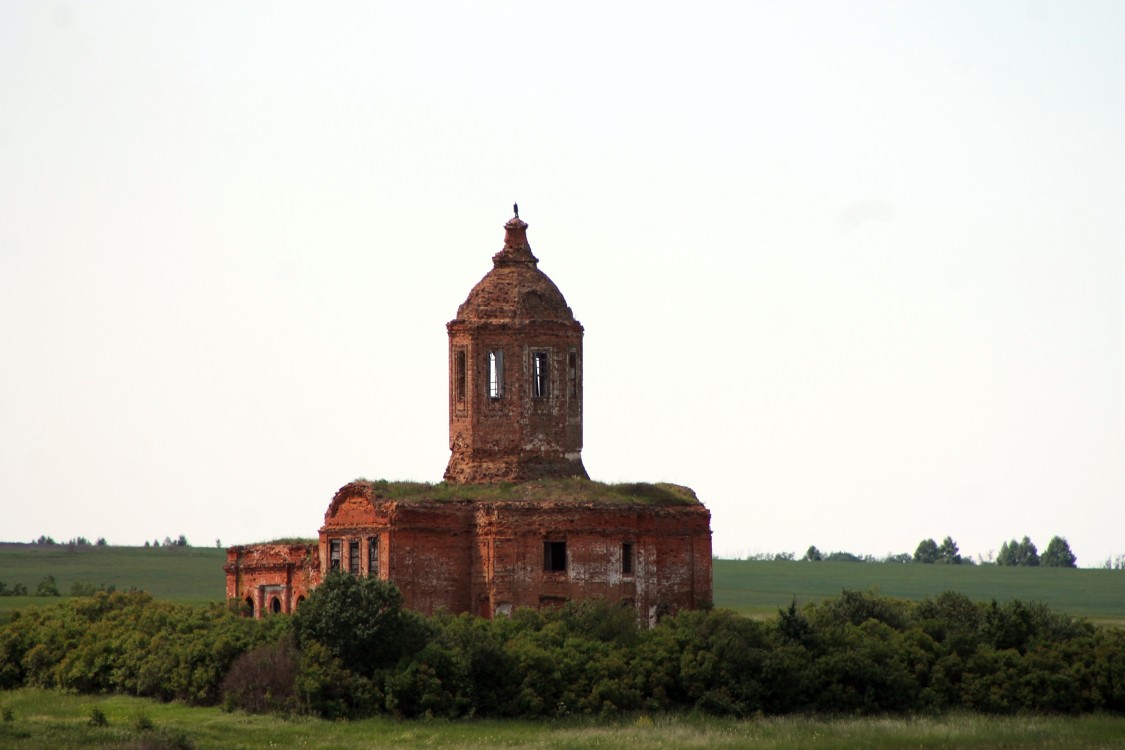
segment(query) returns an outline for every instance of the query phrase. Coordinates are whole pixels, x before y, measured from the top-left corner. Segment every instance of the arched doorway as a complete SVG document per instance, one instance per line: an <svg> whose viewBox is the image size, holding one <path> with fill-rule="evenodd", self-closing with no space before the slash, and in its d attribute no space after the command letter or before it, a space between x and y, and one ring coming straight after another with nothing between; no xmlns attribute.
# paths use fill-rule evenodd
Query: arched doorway
<svg viewBox="0 0 1125 750"><path fill-rule="evenodd" d="M281 603L277 596L273 596L270 602L269 608L272 613L277 614L282 611Z"/></svg>
<svg viewBox="0 0 1125 750"><path fill-rule="evenodd" d="M253 616L255 612L254 601L253 597L247 597L244 602L248 610L244 613L248 616Z"/></svg>

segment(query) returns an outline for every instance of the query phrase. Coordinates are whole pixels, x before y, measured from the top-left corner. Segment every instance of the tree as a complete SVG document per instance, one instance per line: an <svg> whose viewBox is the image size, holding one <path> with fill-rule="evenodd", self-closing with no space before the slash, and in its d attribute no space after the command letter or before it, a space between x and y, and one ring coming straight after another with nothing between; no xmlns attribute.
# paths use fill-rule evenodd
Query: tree
<svg viewBox="0 0 1125 750"><path fill-rule="evenodd" d="M1076 557L1071 550L1066 539L1056 535L1049 542L1046 549L1040 559L1042 565L1048 567L1067 567L1072 568L1076 567Z"/></svg>
<svg viewBox="0 0 1125 750"><path fill-rule="evenodd" d="M863 562L863 560L855 554L844 551L835 551L823 557L824 561L833 562Z"/></svg>
<svg viewBox="0 0 1125 750"><path fill-rule="evenodd" d="M61 596L55 579L53 575L48 575L37 585L36 596Z"/></svg>
<svg viewBox="0 0 1125 750"><path fill-rule="evenodd" d="M311 642L320 643L350 669L365 676L371 676L376 670L392 666L403 656L414 653L424 645L429 635L427 624L421 617L404 610L402 593L392 583L371 577L361 577L340 571L332 571L310 595L293 616L293 630L299 647L303 649Z"/></svg>
<svg viewBox="0 0 1125 750"><path fill-rule="evenodd" d="M955 541L948 535L943 541L938 550L938 562L949 564L961 564L964 560L959 554L959 548Z"/></svg>
<svg viewBox="0 0 1125 750"><path fill-rule="evenodd" d="M914 554L914 561L918 563L931 564L937 562L940 557L940 552L937 543L932 538L922 540L918 545Z"/></svg>
<svg viewBox="0 0 1125 750"><path fill-rule="evenodd" d="M1028 536L1024 536L1022 540L1018 542L1014 539L1002 545L996 561L998 565L1009 566L1026 566L1031 567L1038 566L1040 562L1037 549Z"/></svg>
<svg viewBox="0 0 1125 750"><path fill-rule="evenodd" d="M804 561L821 561L823 557L822 553L813 545L811 545L806 552L803 558Z"/></svg>
<svg viewBox="0 0 1125 750"><path fill-rule="evenodd" d="M1040 560L1036 546L1031 541L1028 536L1024 536L1018 546L1017 555L1018 565L1034 567L1040 565Z"/></svg>

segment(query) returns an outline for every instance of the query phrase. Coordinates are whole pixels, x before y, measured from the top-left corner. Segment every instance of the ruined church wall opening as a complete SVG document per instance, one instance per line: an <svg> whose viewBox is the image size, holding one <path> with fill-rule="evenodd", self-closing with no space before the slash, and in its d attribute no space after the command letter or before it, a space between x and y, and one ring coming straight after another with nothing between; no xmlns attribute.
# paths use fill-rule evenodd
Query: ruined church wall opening
<svg viewBox="0 0 1125 750"><path fill-rule="evenodd" d="M459 410L464 410L466 401L467 383L467 353L463 347L459 347L454 354L454 392L455 402Z"/></svg>
<svg viewBox="0 0 1125 750"><path fill-rule="evenodd" d="M503 351L499 349L489 350L487 357L488 379L488 387L489 399L498 400L502 398L504 393L504 362Z"/></svg>
<svg viewBox="0 0 1125 750"><path fill-rule="evenodd" d="M565 572L567 569L567 550L565 541L544 541L544 564L543 569L547 572Z"/></svg>
<svg viewBox="0 0 1125 750"><path fill-rule="evenodd" d="M550 391L549 370L550 352L545 350L534 350L531 356L531 394L534 399L545 399L549 397Z"/></svg>
<svg viewBox="0 0 1125 750"><path fill-rule="evenodd" d="M348 543L348 571L354 575L360 574L360 542L357 540L350 540Z"/></svg>

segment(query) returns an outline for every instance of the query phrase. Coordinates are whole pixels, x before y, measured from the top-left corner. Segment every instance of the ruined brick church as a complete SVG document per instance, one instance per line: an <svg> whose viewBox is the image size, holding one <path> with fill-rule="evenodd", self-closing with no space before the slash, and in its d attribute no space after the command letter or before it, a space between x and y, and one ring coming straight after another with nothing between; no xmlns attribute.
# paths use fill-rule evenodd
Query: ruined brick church
<svg viewBox="0 0 1125 750"><path fill-rule="evenodd" d="M328 506L317 544L256 544L230 547L226 566L227 598L244 603L255 616L294 611L329 570L388 579L401 589L406 607L423 612L471 612L487 618L516 608L554 606L570 600L600 598L635 608L640 618L651 622L661 613L704 606L712 600L711 516L689 488L668 484L606 484L590 481L582 462L583 330L556 285L539 269L517 212L505 225L504 247L493 258L493 269L474 287L449 324L449 461L442 484L355 481L339 489Z"/></svg>

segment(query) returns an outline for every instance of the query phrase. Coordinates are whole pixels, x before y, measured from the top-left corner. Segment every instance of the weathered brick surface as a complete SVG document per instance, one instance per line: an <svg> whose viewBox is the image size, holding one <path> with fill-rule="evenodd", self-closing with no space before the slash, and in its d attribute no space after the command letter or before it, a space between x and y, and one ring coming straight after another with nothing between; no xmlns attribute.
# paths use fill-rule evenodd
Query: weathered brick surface
<svg viewBox="0 0 1125 750"><path fill-rule="evenodd" d="M315 545L297 544L260 544L229 547L225 569L227 576L227 598L245 603L256 617L271 612L292 612L320 580L319 556Z"/></svg>
<svg viewBox="0 0 1125 750"><path fill-rule="evenodd" d="M527 225L516 216L505 225L505 247L493 257L494 268L474 287L447 328L449 336L449 439L452 454L444 477L447 481L461 483L519 482L551 477L588 477L582 463L582 329L558 288L538 267L526 238ZM489 353L498 353L503 361L498 378L490 366ZM537 382L536 356L546 371Z"/></svg>
<svg viewBox="0 0 1125 750"><path fill-rule="evenodd" d="M424 612L472 612L486 617L518 607L535 607L588 598L631 603L643 618L652 619L660 612L693 609L712 600L709 513L702 505L631 505L534 499L534 486L528 486L527 500L491 501L392 500L382 497L370 483L358 482L342 487L330 506L320 533L323 560L335 538L344 549L350 543L377 538L381 555L379 575L394 582L402 590L407 607ZM544 543L560 542L565 544L565 570L545 570ZM631 570L627 571L623 558L626 544L632 547ZM358 574L369 572L361 565Z"/></svg>
<svg viewBox="0 0 1125 750"><path fill-rule="evenodd" d="M472 612L488 617L519 607L554 606L564 601L596 598L629 604L650 623L662 612L697 608L712 600L710 513L699 503L650 504L546 497L537 484L520 484L507 500L411 498L394 499L369 482L354 482L341 488L328 506L318 545L257 545L230 548L226 568L228 598L252 602L256 616L272 610L288 612L333 568L391 580L401 589L407 607L423 612ZM451 455L444 479L451 484L527 483L541 478L588 477L582 463L582 329L555 284L539 270L526 238L527 225L516 216L505 225L505 245L493 258L494 268L476 285L447 326L449 338L449 439Z"/></svg>

